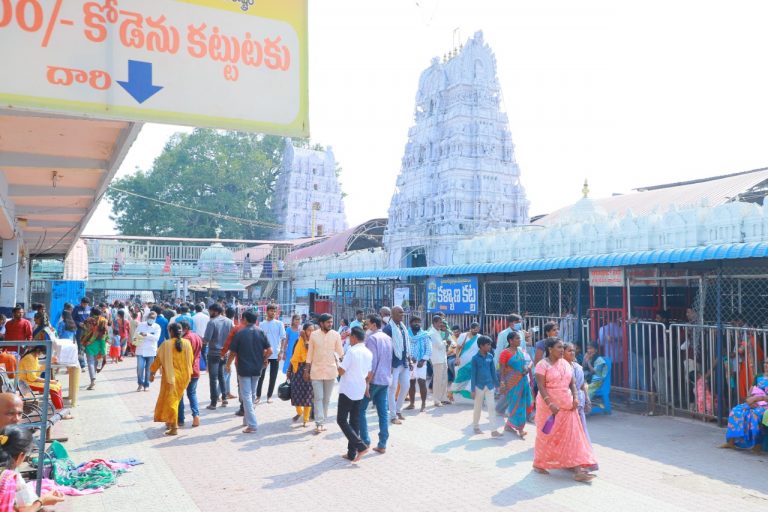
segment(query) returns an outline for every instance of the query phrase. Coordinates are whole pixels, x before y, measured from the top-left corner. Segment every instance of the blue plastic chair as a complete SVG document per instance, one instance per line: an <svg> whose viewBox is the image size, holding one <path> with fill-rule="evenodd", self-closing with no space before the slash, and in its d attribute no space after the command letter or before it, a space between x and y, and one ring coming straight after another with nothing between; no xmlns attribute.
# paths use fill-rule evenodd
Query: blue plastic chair
<svg viewBox="0 0 768 512"><path fill-rule="evenodd" d="M603 357L607 368L606 375L600 387L594 395L594 399L600 399L602 403L599 405L593 402L590 414L591 415L599 413L610 415L612 410L610 399L612 360L608 357Z"/></svg>

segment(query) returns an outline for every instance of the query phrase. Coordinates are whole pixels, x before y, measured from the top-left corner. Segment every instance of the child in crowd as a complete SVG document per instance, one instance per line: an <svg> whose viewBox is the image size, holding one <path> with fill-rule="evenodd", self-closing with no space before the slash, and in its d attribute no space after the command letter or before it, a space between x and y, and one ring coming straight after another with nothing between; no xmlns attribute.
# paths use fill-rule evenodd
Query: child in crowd
<svg viewBox="0 0 768 512"><path fill-rule="evenodd" d="M118 362L121 358L121 350L120 339L119 335L115 335L111 337L111 342L109 352L110 359L113 364Z"/></svg>
<svg viewBox="0 0 768 512"><path fill-rule="evenodd" d="M475 434L483 434L478 425L484 400L487 408L492 437L497 438L503 435L497 430L496 423L494 394L499 385L499 381L491 348L492 341L490 337L482 335L477 339L478 351L471 360L471 392L474 403L473 426Z"/></svg>
<svg viewBox="0 0 768 512"><path fill-rule="evenodd" d="M34 491L33 482L26 483L21 475L16 469L23 461L33 446L32 429L23 428L13 425L9 425L3 429L0 435L0 464L4 469L0 475L0 512L12 511L29 512L40 510L44 507L54 505L64 500L63 495L58 491L50 492L38 498Z"/></svg>

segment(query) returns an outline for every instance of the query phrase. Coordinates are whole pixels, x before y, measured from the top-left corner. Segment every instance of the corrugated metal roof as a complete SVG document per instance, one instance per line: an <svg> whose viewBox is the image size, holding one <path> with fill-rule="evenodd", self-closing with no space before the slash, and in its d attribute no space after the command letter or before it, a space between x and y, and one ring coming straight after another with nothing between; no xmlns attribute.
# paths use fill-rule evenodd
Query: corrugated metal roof
<svg viewBox="0 0 768 512"><path fill-rule="evenodd" d="M596 208L602 209L608 216L624 216L630 209L635 216L656 212L663 213L673 205L679 208L694 207L703 205L716 206L727 202L762 182L768 180L768 168L708 180L667 186L661 188L654 188L606 198L590 199ZM552 225L569 218L575 205L570 205L543 217L535 222L538 225Z"/></svg>
<svg viewBox="0 0 768 512"><path fill-rule="evenodd" d="M638 251L633 252L513 261L507 262L425 267L377 270L358 272L344 272L327 274L329 279L426 277L430 276L509 273L603 267L629 266L697 262L703 261L758 258L768 257L768 242L738 243L722 244L691 248Z"/></svg>
<svg viewBox="0 0 768 512"><path fill-rule="evenodd" d="M293 261L306 258L324 256L336 253L345 252L348 241L358 226L356 226L331 236L316 244L293 251L287 257L288 261Z"/></svg>
<svg viewBox="0 0 768 512"><path fill-rule="evenodd" d="M293 251L287 256L287 260L292 261L313 257L326 256L344 252L350 249L350 244L358 233L365 233L370 231L376 226L382 223L386 219L373 219L331 236L319 243Z"/></svg>

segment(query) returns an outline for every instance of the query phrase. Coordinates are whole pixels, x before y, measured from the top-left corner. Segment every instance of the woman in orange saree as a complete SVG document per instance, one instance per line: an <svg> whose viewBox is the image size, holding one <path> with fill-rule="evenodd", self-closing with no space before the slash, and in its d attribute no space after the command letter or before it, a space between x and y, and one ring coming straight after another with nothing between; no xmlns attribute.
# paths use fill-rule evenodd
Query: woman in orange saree
<svg viewBox="0 0 768 512"><path fill-rule="evenodd" d="M158 350L157 355L150 368L150 382L154 381L154 374L162 368L162 383L155 408L154 417L154 422L162 422L166 424L167 430L164 435L172 436L177 435L178 423L178 410L181 399L190 382L193 368L193 350L189 341L181 337L181 327L177 322L169 326L170 337L162 343Z"/></svg>

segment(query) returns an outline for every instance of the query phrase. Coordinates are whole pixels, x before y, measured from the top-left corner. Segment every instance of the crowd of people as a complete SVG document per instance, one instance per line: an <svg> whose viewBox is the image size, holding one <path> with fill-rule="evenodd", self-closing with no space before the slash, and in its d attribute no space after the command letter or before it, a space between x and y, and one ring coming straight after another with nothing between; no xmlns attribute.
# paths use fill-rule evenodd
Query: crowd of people
<svg viewBox="0 0 768 512"><path fill-rule="evenodd" d="M257 404L272 404L280 371L286 375L279 394L296 408L291 420L319 435L327 430L332 396L338 387L336 422L347 439L346 459L357 462L370 450L385 454L391 428L406 421L403 410L427 411L429 405L436 409L462 401L473 404L472 433L481 434L482 409L486 408L491 438L501 438L506 430L525 440L529 422L537 427L533 466L541 474L553 469L570 469L578 481L590 481L597 467L587 431L585 411L590 408L590 385L600 379L600 357L588 351L584 370L576 360L576 347L557 338L557 325L546 325L544 336L533 345L532 334L523 330L521 317L510 314L507 327L494 340L481 333L480 324L472 323L467 331L447 325L445 316L438 314L424 322L414 315L407 319L402 307L382 307L377 315L358 311L352 321L341 320L337 330L332 315L292 315L287 326L279 318L277 305L268 305L262 315L250 310L242 312L223 300L207 304L101 304L92 307L87 297L77 306L66 305L56 330L58 336L74 338L80 348L82 371L89 371L89 389L95 389L97 375L108 361L119 365L128 357L136 357L137 392L146 392L155 381L160 388L153 419L165 425L165 435L176 436L180 428L187 426L187 401L193 429L201 424L201 412L198 397L198 379L207 372L209 388L207 410L216 410L238 400L234 414L243 418L243 434L258 433ZM372 443L367 412L371 404L378 420L377 442ZM237 394L231 382L233 373L237 382Z"/></svg>
<svg viewBox="0 0 768 512"><path fill-rule="evenodd" d="M524 330L522 316L513 313L506 318L507 326L492 340L475 321L465 330L447 324L445 315L439 314L425 320L413 315L407 318L402 307L382 307L376 315L358 310L351 322L341 318L336 329L332 315L292 315L287 325L280 319L277 305L268 305L263 312L240 308L223 300L210 303L143 304L119 302L92 306L86 297L76 307L68 303L53 327L43 305L34 305L29 315L20 307L14 308L11 320L0 319L0 334L10 340L42 340L52 336L74 340L79 348L79 366L91 377L87 389L95 389L97 377L107 363L119 365L129 357L136 360L137 392L147 392L154 381L159 388L153 420L164 424L166 435L173 436L187 424L187 406L193 429L202 423L197 384L204 371L209 379L208 411L239 401L234 414L242 417L243 434L258 433L257 404L271 404L276 393L295 408L291 420L318 435L327 430L332 396L338 387L336 422L348 441L343 457L355 463L370 451L386 454L391 428L405 422L404 410L428 411L461 401L473 404L471 431L482 436L481 417L485 407L491 438L501 438L506 431L525 441L530 424L536 429L532 470L543 475L554 469L570 469L575 480L589 483L598 468L587 426L587 417L598 392L609 377L611 361L602 355L600 342L589 343L584 354L579 354L579 347L560 338L557 322L544 323L541 336L534 341L535 330ZM749 398L731 410L724 447L760 450L768 445L768 360L762 374L752 374L743 386ZM17 346L0 349L0 364L35 391L43 391L40 362L45 349L37 345L16 356ZM14 457L25 450L27 440L11 430L0 432L0 456L12 471ZM50 400L57 409L64 406L59 382L50 381ZM368 425L368 408L374 409L378 422L377 440L374 445ZM18 477L4 473L0 477L0 490ZM42 502L53 503L58 498L46 496ZM231 384L233 372L237 382L237 391ZM280 372L286 380L277 387Z"/></svg>
<svg viewBox="0 0 768 512"><path fill-rule="evenodd" d="M94 305L85 297L78 305L66 304L54 327L43 305L34 305L30 321L21 306L14 309L12 318L3 324L5 339L22 340L68 338L77 344L80 371L89 373L88 391L95 389L97 377L107 364L121 365L129 358L136 361L137 392L147 392L152 385L159 386L153 421L163 423L166 436L177 436L180 428L202 424L197 385L203 371L208 374L210 411L238 401L234 414L242 417L244 435L258 432L257 404L271 404L276 391L296 409L291 421L306 428L313 424L316 436L327 431L333 393L338 388L336 423L348 441L343 457L356 463L371 450L385 455L391 428L405 423L404 409L425 412L462 401L473 404L471 432L482 436L481 415L486 408L491 438L498 439L508 431L524 441L528 424L536 425L533 470L544 475L554 469L569 469L577 481L590 482L597 467L586 424L593 383L600 381L603 362L595 346L583 357L584 369L577 361L577 347L558 338L557 324L546 324L544 336L533 345L532 333L524 331L520 315L509 315L508 326L494 340L482 333L480 325L473 322L466 332L448 325L440 313L424 321L415 315L407 319L402 307L382 307L377 315L358 311L350 323L342 318L337 331L332 315L292 315L287 326L279 318L277 305L268 305L261 315L252 310L238 310L225 300L209 303L143 304L118 302ZM15 371L32 390L43 391L40 362L45 348L32 345L16 360L16 346L0 350L0 362L11 376ZM9 472L0 474L0 497L6 485L16 486L15 460L31 450L31 440L10 427L0 433L0 456ZM50 401L58 410L64 406L60 383L50 380ZM37 506L55 503L61 496L25 497L17 502ZM377 442L372 443L367 411L372 404L378 421ZM17 399L0 396L0 406L14 408ZM277 388L279 372L285 373L285 381ZM234 373L238 390L231 383ZM192 419L187 424L187 406Z"/></svg>

